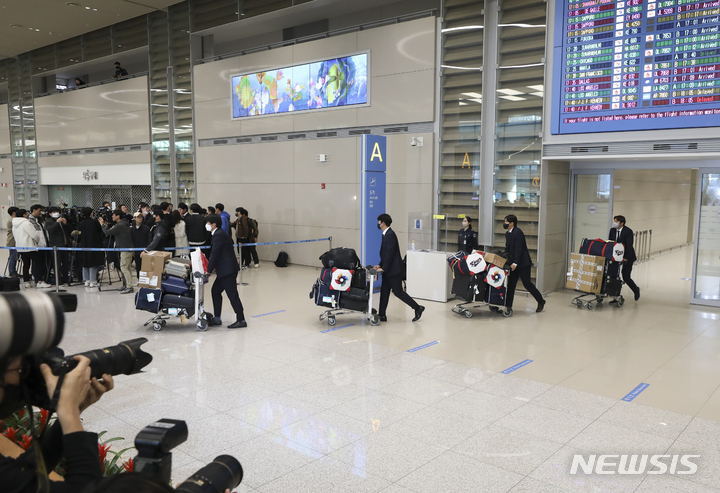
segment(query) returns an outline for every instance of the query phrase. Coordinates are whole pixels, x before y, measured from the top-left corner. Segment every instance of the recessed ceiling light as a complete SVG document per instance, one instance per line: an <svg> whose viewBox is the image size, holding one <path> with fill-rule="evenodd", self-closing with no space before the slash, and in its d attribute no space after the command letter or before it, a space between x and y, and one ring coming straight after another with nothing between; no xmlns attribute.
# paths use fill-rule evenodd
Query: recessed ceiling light
<svg viewBox="0 0 720 493"><path fill-rule="evenodd" d="M66 5L72 7L78 7L81 5L75 2L66 2Z"/></svg>
<svg viewBox="0 0 720 493"><path fill-rule="evenodd" d="M90 10L90 7L86 6L85 8L88 10Z"/></svg>
<svg viewBox="0 0 720 493"><path fill-rule="evenodd" d="M19 28L23 27L22 25L16 24L10 24L10 27L13 28Z"/></svg>

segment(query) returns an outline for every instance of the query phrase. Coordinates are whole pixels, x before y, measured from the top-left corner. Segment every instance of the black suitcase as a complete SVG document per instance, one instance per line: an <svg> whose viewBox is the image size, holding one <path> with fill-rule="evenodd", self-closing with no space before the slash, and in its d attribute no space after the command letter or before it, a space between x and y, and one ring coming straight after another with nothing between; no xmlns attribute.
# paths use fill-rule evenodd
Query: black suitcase
<svg viewBox="0 0 720 493"><path fill-rule="evenodd" d="M506 288L503 286L496 288L490 286L487 290L487 296L486 298L488 303L493 305L504 306L505 304Z"/></svg>
<svg viewBox="0 0 720 493"><path fill-rule="evenodd" d="M355 301L359 301L367 304L369 297L369 293L363 288L351 288L350 290L341 294L341 300L343 303L347 300Z"/></svg>
<svg viewBox="0 0 720 493"><path fill-rule="evenodd" d="M191 291L191 284L189 279L185 279L173 276L172 276L165 274L167 275L163 275L163 279L161 287L164 292L171 294L185 296L189 296Z"/></svg>
<svg viewBox="0 0 720 493"><path fill-rule="evenodd" d="M163 295L161 289L140 288L135 297L135 303L136 309L150 312L155 314L160 311L161 300Z"/></svg>
<svg viewBox="0 0 720 493"><path fill-rule="evenodd" d="M160 307L163 309L177 308L178 309L186 309L188 316L194 316L195 312L195 301L193 297L180 296L169 294L165 294L162 299Z"/></svg>
<svg viewBox="0 0 720 493"><path fill-rule="evenodd" d="M5 292L11 292L20 290L20 278L2 277L0 279L0 291Z"/></svg>
<svg viewBox="0 0 720 493"><path fill-rule="evenodd" d="M365 269L360 268L355 270L351 282L351 288L358 288L364 290L367 288L367 273Z"/></svg>
<svg viewBox="0 0 720 493"><path fill-rule="evenodd" d="M607 278L605 286L605 294L608 296L615 297L620 296L623 284L621 280L616 278Z"/></svg>
<svg viewBox="0 0 720 493"><path fill-rule="evenodd" d="M341 248L335 248L330 250L319 257L324 267L354 270L360 266L360 260L354 249L339 247Z"/></svg>
<svg viewBox="0 0 720 493"><path fill-rule="evenodd" d="M486 299L487 294L488 285L485 281L485 277L486 273L482 273L482 275L478 275L478 281L475 286L475 301L482 302Z"/></svg>
<svg viewBox="0 0 720 493"><path fill-rule="evenodd" d="M343 293L341 296L341 308L356 311L366 312L368 307L368 300L366 299L363 301L351 298L352 297L347 296L347 293Z"/></svg>
<svg viewBox="0 0 720 493"><path fill-rule="evenodd" d="M459 274L455 274L451 290L451 293L468 302L474 301L475 297L474 284L475 276Z"/></svg>

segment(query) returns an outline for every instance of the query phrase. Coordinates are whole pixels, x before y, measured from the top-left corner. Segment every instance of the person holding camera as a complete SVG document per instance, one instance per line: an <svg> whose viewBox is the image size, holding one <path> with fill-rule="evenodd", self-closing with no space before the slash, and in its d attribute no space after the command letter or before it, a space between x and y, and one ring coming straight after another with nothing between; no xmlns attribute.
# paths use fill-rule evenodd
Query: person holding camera
<svg viewBox="0 0 720 493"><path fill-rule="evenodd" d="M92 217L94 211L89 207L82 208L82 219L78 226L78 230L80 233L80 247L98 249L103 248L103 231L98 221ZM98 272L103 265L105 260L105 256L103 251L81 251L81 261L83 274L83 278L86 287L98 287Z"/></svg>
<svg viewBox="0 0 720 493"><path fill-rule="evenodd" d="M112 212L112 220L115 225L109 228L103 217L98 218L99 223L105 236L115 238L115 247L119 249L130 249L134 247L130 228L127 222L123 219L123 212L119 209ZM121 294L129 294L134 292L131 272L130 267L133 257L133 252L129 251L119 251L120 263L120 271L124 280L124 285L120 290Z"/></svg>
<svg viewBox="0 0 720 493"><path fill-rule="evenodd" d="M51 207L48 209L49 217L45 222L44 226L47 233L49 246L54 247L63 248L68 246L69 232L66 218L61 217L60 209L56 207ZM66 287L68 283L69 261L69 251L57 251L57 264L55 267L55 274L60 284Z"/></svg>
<svg viewBox="0 0 720 493"><path fill-rule="evenodd" d="M103 394L113 389L114 383L110 374L104 374L101 380L91 377L90 361L87 357L78 355L73 358L78 362L76 367L65 375L62 381L56 410L57 420L43 435L41 444L32 446L16 458L0 456L0 476L2 483L2 491L8 493L34 493L42 490L40 482L48 482L48 493L76 493L103 479L99 455L97 434L85 431L81 419L81 413L101 398ZM27 370L23 363L23 357L4 358L0 375L0 419L5 419L24 407L21 378ZM52 399L59 380L47 364L41 364L40 369L48 391L48 396ZM65 471L64 482L49 481L46 473L53 470L63 458Z"/></svg>

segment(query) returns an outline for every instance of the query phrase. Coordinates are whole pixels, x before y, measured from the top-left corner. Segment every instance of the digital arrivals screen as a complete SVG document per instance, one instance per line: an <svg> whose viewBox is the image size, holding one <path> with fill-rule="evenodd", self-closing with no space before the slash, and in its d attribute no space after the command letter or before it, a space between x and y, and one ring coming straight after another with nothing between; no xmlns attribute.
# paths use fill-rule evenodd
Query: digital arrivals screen
<svg viewBox="0 0 720 493"><path fill-rule="evenodd" d="M641 0L596 0L580 1L556 0L556 32L554 44L552 134L566 134L720 126L720 1L666 0L655 1Z"/></svg>
<svg viewBox="0 0 720 493"><path fill-rule="evenodd" d="M336 58L263 72L232 76L233 119L247 117L357 105L368 104L368 53Z"/></svg>

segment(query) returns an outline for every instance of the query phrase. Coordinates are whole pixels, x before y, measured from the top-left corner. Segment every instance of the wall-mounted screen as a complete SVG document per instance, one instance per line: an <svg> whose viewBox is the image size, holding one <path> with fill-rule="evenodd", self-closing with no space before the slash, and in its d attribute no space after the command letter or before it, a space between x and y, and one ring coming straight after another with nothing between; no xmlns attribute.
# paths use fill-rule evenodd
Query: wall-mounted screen
<svg viewBox="0 0 720 493"><path fill-rule="evenodd" d="M239 118L367 104L368 100L368 53L336 58L263 72L234 76L232 78L233 118Z"/></svg>
<svg viewBox="0 0 720 493"><path fill-rule="evenodd" d="M720 0L695 1L691 0L591 0L583 1L557 0L556 5L551 134L565 134L720 126Z"/></svg>

